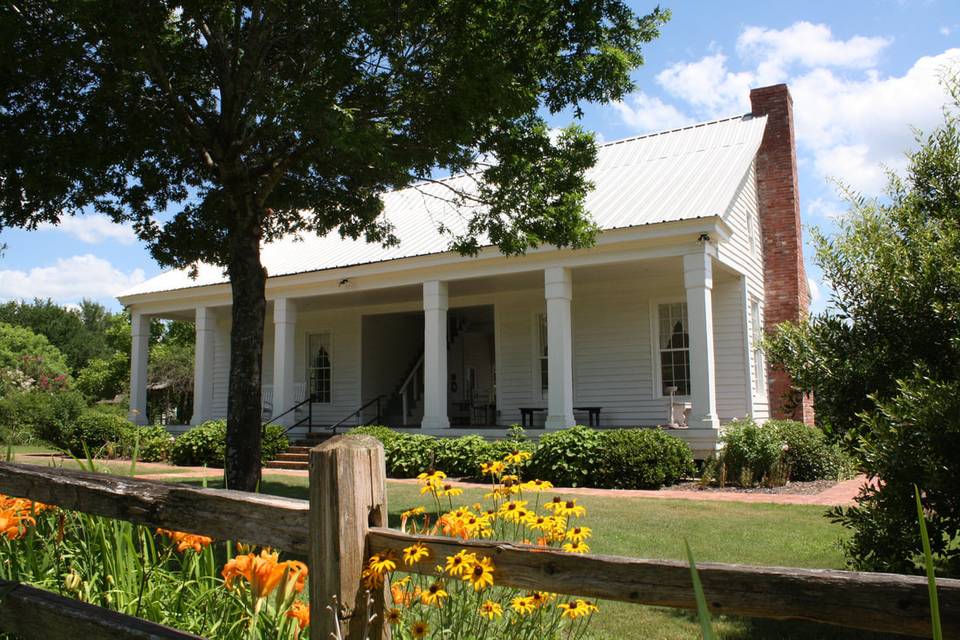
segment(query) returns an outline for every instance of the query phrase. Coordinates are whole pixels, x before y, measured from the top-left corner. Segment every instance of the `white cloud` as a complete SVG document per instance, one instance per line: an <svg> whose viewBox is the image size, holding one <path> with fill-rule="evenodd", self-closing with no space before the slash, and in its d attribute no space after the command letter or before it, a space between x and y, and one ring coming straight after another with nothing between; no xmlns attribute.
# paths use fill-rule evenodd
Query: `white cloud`
<svg viewBox="0 0 960 640"><path fill-rule="evenodd" d="M900 170L906 165L905 151L915 146L913 127L923 130L933 129L942 119L942 108L948 97L939 81L942 69L960 60L960 49L950 49L936 56L921 57L903 76L884 76L872 69L861 78L851 80L826 69L816 69L790 80L795 103L798 144L812 155L815 172L822 176L830 176L868 194L878 194L886 183L885 168Z"/></svg>
<svg viewBox="0 0 960 640"><path fill-rule="evenodd" d="M823 296L819 284L812 277L808 277L807 281L810 294L810 302L812 307L819 308L823 300Z"/></svg>
<svg viewBox="0 0 960 640"><path fill-rule="evenodd" d="M862 69L876 67L880 54L893 40L881 37L867 37L856 35L847 40L835 39L828 25L799 21L782 30L753 26L745 28L737 39L737 52L745 59L757 62L757 76L764 85L768 77L781 76L788 67L795 64L810 68L819 67L832 67Z"/></svg>
<svg viewBox="0 0 960 640"><path fill-rule="evenodd" d="M789 84L794 101L794 112L801 165L820 178L830 177L871 196L881 192L886 183L886 169L899 170L906 166L904 152L915 146L912 126L926 131L940 123L947 96L939 81L943 69L960 61L960 48L920 58L903 75L883 74L878 67L881 55L892 40L882 37L855 36L845 40L835 38L828 26L799 22L780 30L747 26L738 37L736 61L712 47L710 53L697 60L672 64L655 77L670 101L640 93L614 106L624 122L643 132L644 119L659 120L666 114L690 114L702 121L750 111L749 88L784 82Z"/></svg>
<svg viewBox="0 0 960 640"><path fill-rule="evenodd" d="M28 271L16 270L0 270L0 299L14 299L51 298L59 302L75 302L83 298L102 299L114 297L118 293L143 281L145 272L139 268L125 274L109 262L90 253L68 258L59 258L53 265L33 268Z"/></svg>
<svg viewBox="0 0 960 640"><path fill-rule="evenodd" d="M841 217L845 215L846 209L842 202L834 199L828 199L819 197L811 200L807 206L807 210L808 218L815 220L833 220Z"/></svg>
<svg viewBox="0 0 960 640"><path fill-rule="evenodd" d="M66 216L56 225L46 223L39 226L41 230L58 230L72 235L84 243L96 244L106 240L117 242L124 245L129 245L136 241L136 236L132 226L125 224L118 224L101 214L89 214L78 216Z"/></svg>
<svg viewBox="0 0 960 640"><path fill-rule="evenodd" d="M660 98L651 96L641 91L627 97L626 101L613 103L613 107L617 110L623 121L639 132L649 132L660 131L679 127L689 124L694 120L675 107L664 102Z"/></svg>
<svg viewBox="0 0 960 640"><path fill-rule="evenodd" d="M751 71L731 72L727 66L727 58L722 52L704 57L696 62L674 64L657 75L656 79L666 92L690 104L702 114L712 117L719 115L731 115L749 110L749 101L748 96L750 87L755 85L755 76Z"/></svg>

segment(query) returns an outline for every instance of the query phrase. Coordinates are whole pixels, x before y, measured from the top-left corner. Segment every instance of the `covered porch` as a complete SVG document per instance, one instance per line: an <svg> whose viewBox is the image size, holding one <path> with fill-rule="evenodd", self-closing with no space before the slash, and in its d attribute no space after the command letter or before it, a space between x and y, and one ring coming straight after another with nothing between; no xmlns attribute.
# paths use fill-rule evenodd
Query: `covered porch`
<svg viewBox="0 0 960 640"><path fill-rule="evenodd" d="M655 426L684 421L686 429L673 431L700 452L715 449L720 422L754 413L751 375L745 277L717 259L703 242L684 254L514 270L484 275L432 279L380 288L357 287L351 278L342 278L332 292L307 288L269 297L263 361L263 419L295 427L294 438L313 430L375 423L437 435L477 433L491 437L503 436L510 425L524 422L532 429L556 429L597 421L599 427ZM230 318L230 305L207 304L165 313L164 317L195 320L197 336L195 389L192 424L226 416ZM131 410L134 421L144 421L147 314L134 308Z"/></svg>

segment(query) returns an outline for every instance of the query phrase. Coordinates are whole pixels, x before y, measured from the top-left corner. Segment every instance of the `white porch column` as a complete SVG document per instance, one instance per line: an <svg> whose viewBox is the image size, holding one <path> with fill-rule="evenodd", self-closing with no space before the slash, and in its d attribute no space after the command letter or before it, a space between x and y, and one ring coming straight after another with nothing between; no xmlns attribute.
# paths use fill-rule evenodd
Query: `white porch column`
<svg viewBox="0 0 960 640"><path fill-rule="evenodd" d="M212 308L206 307L197 307L195 311L195 358L193 412L191 424L196 425L206 421L212 419L214 350L216 323L216 317Z"/></svg>
<svg viewBox="0 0 960 640"><path fill-rule="evenodd" d="M424 410L421 428L449 428L447 397L447 329L448 287L446 282L428 281L423 286L424 329Z"/></svg>
<svg viewBox="0 0 960 640"><path fill-rule="evenodd" d="M295 304L289 298L279 298L274 301L274 349L273 372L273 417L291 409L295 400L294 380L295 372L295 343L296 311ZM276 423L291 427L295 420L295 413L291 412L277 419Z"/></svg>
<svg viewBox="0 0 960 640"><path fill-rule="evenodd" d="M136 311L132 311L132 319L131 370L130 387L130 394L128 419L138 425L144 425L148 424L147 407L147 380L150 328L150 318Z"/></svg>
<svg viewBox="0 0 960 640"><path fill-rule="evenodd" d="M569 268L552 267L545 269L545 293L547 312L548 388L548 409L544 428L557 429L573 426L575 422L573 411L572 344L571 304L572 294L571 274Z"/></svg>
<svg viewBox="0 0 960 640"><path fill-rule="evenodd" d="M690 428L703 429L719 429L719 421L716 408L714 341L712 302L712 259L707 253L685 254L683 262L688 318L689 352L691 383L692 409L688 424Z"/></svg>

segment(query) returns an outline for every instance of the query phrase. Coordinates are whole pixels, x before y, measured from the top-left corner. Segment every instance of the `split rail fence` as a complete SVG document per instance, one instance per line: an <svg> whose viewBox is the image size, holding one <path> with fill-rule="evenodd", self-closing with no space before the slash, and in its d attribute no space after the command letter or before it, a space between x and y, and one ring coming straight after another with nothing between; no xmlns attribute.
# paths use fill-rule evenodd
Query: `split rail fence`
<svg viewBox="0 0 960 640"><path fill-rule="evenodd" d="M311 449L309 501L0 462L0 492L95 515L271 547L306 556L310 568L311 640L329 639L339 623L343 639L361 639L368 620L374 620L367 630L371 639L383 638L383 592L368 596L360 585L360 576L367 554L389 549L398 552L417 541L425 544L436 559L466 549L493 558L497 585L630 603L687 609L697 608L688 565L684 562L597 555L576 555L524 545L493 541L464 541L441 537L415 536L387 528L384 452L378 441L365 436L339 436ZM917 576L708 563L697 564L712 613L764 618L806 620L857 629L929 637L931 632L926 578ZM0 630L25 638L196 638L190 634L66 598L25 585L0 582ZM938 584L941 619L945 637L960 637L960 580L941 579ZM340 615L336 618L321 604L336 602ZM430 573L434 563L425 563L421 571Z"/></svg>

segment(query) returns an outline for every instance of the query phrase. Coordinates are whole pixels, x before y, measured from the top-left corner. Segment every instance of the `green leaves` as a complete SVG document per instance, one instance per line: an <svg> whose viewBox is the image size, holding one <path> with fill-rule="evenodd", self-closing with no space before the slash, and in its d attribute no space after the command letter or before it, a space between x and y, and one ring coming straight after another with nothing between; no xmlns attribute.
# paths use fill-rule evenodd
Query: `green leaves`
<svg viewBox="0 0 960 640"><path fill-rule="evenodd" d="M859 458L867 474L879 481L862 489L856 507L837 510L833 515L853 532L845 546L851 565L861 569L917 573L916 559L922 551L913 523L916 508L910 492L914 482L924 487L932 551L949 575L960 574L960 551L953 542L960 538L960 475L956 439L960 431L960 339L960 127L956 73L946 72L945 87L955 98L945 110L943 122L933 131L917 136L918 149L909 154L905 176L891 178L885 199L867 199L852 193L849 199L850 211L838 221L838 231L829 237L815 231L816 260L834 291L831 309L799 325L785 326L772 340L771 360L787 368L800 388L814 393L818 421Z"/></svg>

